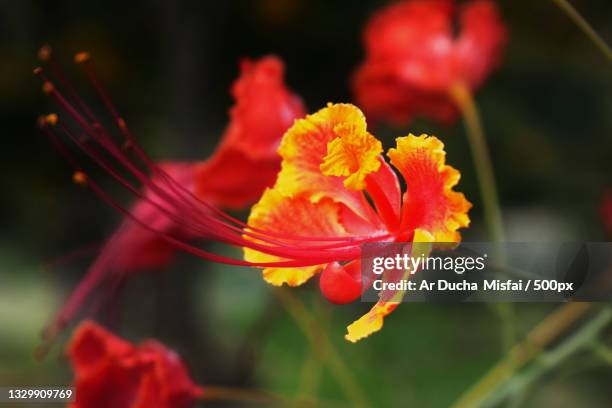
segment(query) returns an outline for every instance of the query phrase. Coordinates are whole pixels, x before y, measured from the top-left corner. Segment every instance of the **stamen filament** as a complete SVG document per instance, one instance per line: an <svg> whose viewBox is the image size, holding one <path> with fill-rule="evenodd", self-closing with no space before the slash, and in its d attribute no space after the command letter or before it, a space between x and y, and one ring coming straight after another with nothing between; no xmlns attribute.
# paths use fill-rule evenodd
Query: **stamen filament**
<svg viewBox="0 0 612 408"><path fill-rule="evenodd" d="M392 234L387 232L363 236L328 237L302 236L263 230L249 226L197 197L194 193L179 183L166 171L152 160L136 142L125 121L119 114L110 97L98 79L88 56L84 54L76 57L77 62L82 64L90 81L117 125L125 141L151 174L139 168L96 118L62 74L59 68L53 68L54 73L76 102L76 106L69 101L44 74L42 68L34 71L44 82L44 90L61 106L83 131L101 150L74 134L62 122L57 128L67 135L70 140L98 166L136 197L149 204L195 238L207 238L232 246L248 248L282 258L278 261L256 263L219 255L200 249L165 231L153 228L114 200L94 181L87 176L62 143L51 130L49 125L43 126L46 133L79 176L80 183L90 188L99 198L134 222L174 247L198 257L216 262L240 266L279 267L297 267L318 265L335 261L349 261L359 257L361 243L391 238ZM397 217L382 188L372 182L371 194L386 223L393 224ZM116 161L144 187L144 191L128 180L112 164L110 158ZM111 157L106 158L104 152Z"/></svg>

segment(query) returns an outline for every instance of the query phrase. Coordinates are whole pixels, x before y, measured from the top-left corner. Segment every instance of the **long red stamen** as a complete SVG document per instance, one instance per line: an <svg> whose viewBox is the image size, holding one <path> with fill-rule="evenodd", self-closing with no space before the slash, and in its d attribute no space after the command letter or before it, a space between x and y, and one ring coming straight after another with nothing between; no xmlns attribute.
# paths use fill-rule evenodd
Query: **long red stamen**
<svg viewBox="0 0 612 408"><path fill-rule="evenodd" d="M201 228L196 230L197 224L185 224L184 220L149 198L138 189L132 185L119 174L90 146L83 145L75 135L61 123L58 127L63 130L71 140L75 143L101 167L132 193L138 197L149 202L160 211L186 228L204 236L208 235L217 240L231 245L250 248L275 255L302 261L293 263L280 262L263 264L256 264L229 258L219 258L211 259L210 254L206 255L202 252L197 252L197 249L184 242L175 242L172 236L169 243L186 251L209 260L236 265L267 266L301 266L314 265L327 262L331 259L344 260L359 256L357 251L359 243L374 239L370 237L334 245L324 245L320 246L304 245L299 246L281 241L277 246L265 245L245 239L239 234L229 234L224 229L219 230L213 226L209 231ZM139 220L134 218L133 214L116 203L109 201L109 197L89 178L87 185L102 199L116 209L140 224L143 223ZM152 229L147 225L142 226L154 233L165 234ZM211 228L211 224L204 226ZM71 157L70 162L75 162Z"/></svg>
<svg viewBox="0 0 612 408"><path fill-rule="evenodd" d="M289 267L310 266L325 263L330 261L330 254L319 258L311 256L311 251L306 247L293 251L289 255L284 251L279 251L272 247L264 246L245 240L243 246L248 246L253 249L279 256L293 257L293 260L261 263L256 263L227 257L202 250L174 237L167 233L154 229L137 218L132 213L115 202L94 182L90 181L88 185L93 190L95 194L112 207L132 220L148 231L152 232L172 245L182 250L202 258L219 263L241 266L278 267ZM336 252L332 257L341 260L353 259L359 256L360 248L353 250L346 250L342 252ZM299 259L304 257L304 261Z"/></svg>
<svg viewBox="0 0 612 408"><path fill-rule="evenodd" d="M98 78L88 53L82 52L75 56L75 61L83 65L87 75L104 104L110 112L114 120L122 134L133 148L143 162L148 165L151 171L169 181L172 186L174 192L178 195L179 191L196 200L201 201L181 185L174 182L171 177L151 160L137 143L134 137L129 130L126 122L119 113L108 93ZM256 228L247 226L246 224L222 211L215 206L211 206L204 202L201 202L210 210L221 217L233 223L242 228L248 228L248 231L242 231L243 233L250 234L263 231ZM298 239L304 241L340 241L344 242L347 240L340 237L299 237L294 239ZM292 239L291 235L275 234L277 237L285 239ZM264 232L264 235L268 234Z"/></svg>
<svg viewBox="0 0 612 408"><path fill-rule="evenodd" d="M63 71L53 56L52 48L48 45L43 45L38 52L38 56L40 60L48 64L54 76L59 82L68 92L71 97L75 100L80 109L84 111L87 117L89 117L91 121L95 122L96 120L92 111L82 99L76 90L68 80L64 74Z"/></svg>
<svg viewBox="0 0 612 408"><path fill-rule="evenodd" d="M190 216L190 223L186 224L184 219L176 216L176 214L159 205L156 200L152 200L129 183L111 167L90 147L82 146L82 149L99 165L110 174L136 196L148 202L184 228L194 230L195 233L203 236L210 235L210 229L217 230L209 223L204 226L199 225L200 229L194 229L199 226ZM277 255L293 256L294 257L299 256L290 248L295 248L295 244L291 245L286 242L277 240L267 239L267 243L278 244L272 247L265 245L256 244L249 240L244 240L241 235L245 232L242 230L237 230L242 234L238 235L213 235L212 238L232 245L241 246L245 246L266 250L263 252L276 252ZM365 241L372 240L374 237L367 237L360 240L353 239L349 242L342 242L338 244L332 244L315 246L311 245L307 246L309 253L307 258L312 259L317 250L339 249L343 247L354 247ZM66 132L71 140L78 144L81 142L64 126L60 124L60 128ZM212 219L216 224L217 227L225 227L218 220ZM282 247L287 247L283 252L278 252ZM226 230L222 229L216 232L223 232ZM212 221L209 217L206 221ZM181 203L175 204L178 207ZM300 256L302 252L300 247Z"/></svg>
<svg viewBox="0 0 612 408"><path fill-rule="evenodd" d="M76 59L83 64L90 80L117 124L123 136L154 177L150 177L137 167L112 138L77 95L77 105L84 111L84 115L61 94L40 69L36 72L43 80L45 92L52 96L58 103L76 122L91 139L116 160L147 189L153 193L152 198L130 183L93 147L87 145L62 125L61 130L99 166L133 194L151 204L181 227L199 236L209 238L234 246L250 248L289 260L266 263L254 263L221 256L197 248L164 232L151 228L115 202L93 181L88 179L87 184L100 198L132 220L177 248L208 260L236 265L289 267L315 265L332 261L341 261L353 259L359 255L360 243L387 238L389 234L383 236L315 237L284 234L247 227L244 223L199 199L153 162L136 143L125 122L119 115L110 98L98 80L86 54L79 54ZM374 191L375 200L382 203L381 196ZM73 164L79 172L79 167Z"/></svg>
<svg viewBox="0 0 612 408"><path fill-rule="evenodd" d="M86 132L134 175L147 187L171 202L175 201L173 196L168 196L165 190L156 186L147 176L134 166L121 149L114 144L106 131L99 123L87 124L84 118L78 112L57 89L50 80L45 77L41 70L36 73L45 81L46 92L53 96L64 109L82 126ZM270 240L265 236L260 236L261 231L251 228L244 230L245 224L238 221L216 208L198 199L173 180L169 175L153 163L138 146L134 141L133 146L137 148L140 154L151 167L155 173L162 176L165 180L170 182L171 188L176 192L176 187L193 200L197 200L198 204L202 204L209 210L231 221L241 224L242 228L225 225L224 226L246 235L251 235L258 240ZM312 240L317 241L322 240L339 241L338 246L345 245L348 239L344 238L331 239L327 237L320 239L316 237L298 237L281 234L277 238L295 240ZM130 140L133 140L123 120L119 118L117 122L121 124L121 128ZM106 95L107 105L113 106ZM78 144L78 140L72 136L73 141ZM114 177L118 177L117 173L111 172ZM134 188L127 188L134 194ZM207 221L211 220L207 211ZM80 146L83 150L87 152L87 148ZM349 245L353 245L357 242L351 241ZM105 170L109 171L110 168L105 166ZM94 76L90 68L90 76ZM363 239L368 240L369 236ZM113 112L117 112L113 107Z"/></svg>

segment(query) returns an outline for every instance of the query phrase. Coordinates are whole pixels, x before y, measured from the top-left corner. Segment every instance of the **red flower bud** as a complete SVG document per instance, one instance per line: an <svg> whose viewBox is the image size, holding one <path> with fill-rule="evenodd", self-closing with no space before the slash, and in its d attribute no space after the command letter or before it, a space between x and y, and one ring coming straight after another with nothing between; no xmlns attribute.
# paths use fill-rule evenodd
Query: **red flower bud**
<svg viewBox="0 0 612 408"><path fill-rule="evenodd" d="M329 263L322 272L320 278L320 289L323 295L331 302L335 304L344 304L352 302L358 298L361 294L361 263L358 259L347 264L343 265L337 262Z"/></svg>

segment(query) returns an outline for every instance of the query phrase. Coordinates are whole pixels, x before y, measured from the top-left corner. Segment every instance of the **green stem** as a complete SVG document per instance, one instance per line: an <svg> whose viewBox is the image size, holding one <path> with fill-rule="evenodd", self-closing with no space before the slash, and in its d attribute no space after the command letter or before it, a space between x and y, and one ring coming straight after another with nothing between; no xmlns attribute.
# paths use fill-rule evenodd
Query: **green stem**
<svg viewBox="0 0 612 408"><path fill-rule="evenodd" d="M579 351L589 347L604 328L609 324L612 319L612 312L608 309L603 309L587 323L576 333L553 350L542 354L534 361L532 365L519 375L514 376L504 385L481 405L487 407L496 406L508 397L522 393L531 385L548 372Z"/></svg>
<svg viewBox="0 0 612 408"><path fill-rule="evenodd" d="M348 368L328 337L326 332L317 319L312 318L303 303L289 290L283 288L274 291L283 305L307 337L313 350L318 351L320 360L326 364L346 394L352 401L352 406L364 408L370 406L368 399L355 380L350 369Z"/></svg>
<svg viewBox="0 0 612 408"><path fill-rule="evenodd" d="M577 11L567 0L553 0L556 5L579 27L590 40L604 55L612 63L612 50L596 31L592 27Z"/></svg>
<svg viewBox="0 0 612 408"><path fill-rule="evenodd" d="M496 243L496 258L501 264L505 264L505 255L501 244L505 238L500 206L493 168L488 146L477 106L468 87L463 83L457 83L451 88L450 93L462 113L469 143L472 153L481 196L486 226L491 240ZM501 322L501 344L502 352L507 352L515 340L515 319L514 308L511 303L496 303L493 307Z"/></svg>
<svg viewBox="0 0 612 408"><path fill-rule="evenodd" d="M491 160L488 145L486 140L481 122L480 115L474 100L468 87L462 83L457 83L451 88L450 93L463 115L466 132L472 153L482 200L484 216L491 240L497 243L504 242L504 231L501 214L501 209Z"/></svg>
<svg viewBox="0 0 612 408"><path fill-rule="evenodd" d="M297 391L297 395L300 396L316 395L321 375L322 367L322 362L319 358L319 352L312 347L313 345L309 343L308 351L305 357L301 372ZM317 316L324 322L327 322L323 314L320 300L317 297L314 313Z"/></svg>
<svg viewBox="0 0 612 408"><path fill-rule="evenodd" d="M600 342L596 342L593 346L593 350L594 354L603 360L603 361L612 366L612 349L606 345Z"/></svg>
<svg viewBox="0 0 612 408"><path fill-rule="evenodd" d="M473 386L469 389L453 404L453 408L470 408L478 406L484 401L502 384L514 375L517 371L539 355L544 348L551 343L591 309L593 303L571 302L560 307L541 322L531 331L523 341L515 345L508 354L493 367Z"/></svg>
<svg viewBox="0 0 612 408"><path fill-rule="evenodd" d="M308 351L303 364L300 377L297 394L298 398L303 396L316 395L321 371L320 360L318 357L317 351L309 347Z"/></svg>
<svg viewBox="0 0 612 408"><path fill-rule="evenodd" d="M502 352L505 353L509 351L514 343L516 338L516 328L514 323L516 320L514 305L508 302L498 302L494 304L494 308L501 321L501 344Z"/></svg>

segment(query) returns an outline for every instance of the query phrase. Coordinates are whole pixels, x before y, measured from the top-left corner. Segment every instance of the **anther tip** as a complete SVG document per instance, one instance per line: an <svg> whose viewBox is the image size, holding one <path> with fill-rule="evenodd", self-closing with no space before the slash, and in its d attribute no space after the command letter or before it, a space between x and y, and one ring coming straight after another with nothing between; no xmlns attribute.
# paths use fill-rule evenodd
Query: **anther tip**
<svg viewBox="0 0 612 408"><path fill-rule="evenodd" d="M51 58L52 49L50 46L45 44L46 45L41 46L38 51L38 58L42 61L47 61Z"/></svg>
<svg viewBox="0 0 612 408"><path fill-rule="evenodd" d="M52 83L48 81L45 81L42 88L43 92L47 94L51 93L54 89L54 87Z"/></svg>
<svg viewBox="0 0 612 408"><path fill-rule="evenodd" d="M54 126L56 125L58 121L58 117L57 114L53 113L46 115L44 119L45 119L45 123L49 125Z"/></svg>
<svg viewBox="0 0 612 408"><path fill-rule="evenodd" d="M81 186L85 186L87 182L87 175L83 172L79 170L73 173L73 175L72 179L74 183Z"/></svg>
<svg viewBox="0 0 612 408"><path fill-rule="evenodd" d="M77 63L83 63L89 60L90 56L88 52L80 52L76 54L75 53L74 60Z"/></svg>
<svg viewBox="0 0 612 408"><path fill-rule="evenodd" d="M42 73L43 71L42 67L38 66L39 67L34 68L33 73L36 75L38 75Z"/></svg>

